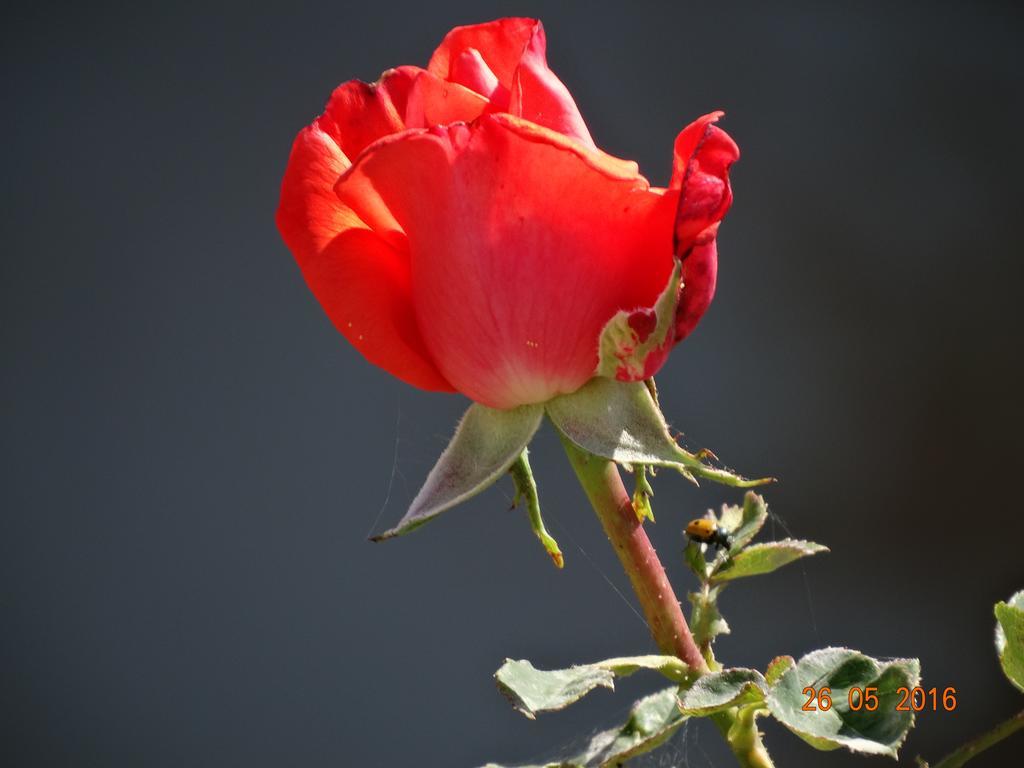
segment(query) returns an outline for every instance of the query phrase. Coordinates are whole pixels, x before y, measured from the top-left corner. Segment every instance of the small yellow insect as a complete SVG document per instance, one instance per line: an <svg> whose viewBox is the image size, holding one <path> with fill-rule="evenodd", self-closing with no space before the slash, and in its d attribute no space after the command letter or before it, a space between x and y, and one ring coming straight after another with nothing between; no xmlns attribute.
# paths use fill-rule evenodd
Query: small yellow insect
<svg viewBox="0 0 1024 768"><path fill-rule="evenodd" d="M703 518L693 520L686 526L685 533L691 540L709 545L717 550L721 549L728 550L732 545L732 539L729 533L722 529L712 520Z"/></svg>

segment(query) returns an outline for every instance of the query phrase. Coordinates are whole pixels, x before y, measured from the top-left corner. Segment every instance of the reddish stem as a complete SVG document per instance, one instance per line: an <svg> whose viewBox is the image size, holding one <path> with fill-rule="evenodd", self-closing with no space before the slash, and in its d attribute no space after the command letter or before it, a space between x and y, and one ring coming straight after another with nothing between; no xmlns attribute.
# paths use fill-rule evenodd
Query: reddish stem
<svg viewBox="0 0 1024 768"><path fill-rule="evenodd" d="M707 672L707 665L692 636L676 596L663 567L633 507L615 463L580 450L563 436L562 441L574 470L589 499L631 582L655 641L662 653L678 656L695 671Z"/></svg>

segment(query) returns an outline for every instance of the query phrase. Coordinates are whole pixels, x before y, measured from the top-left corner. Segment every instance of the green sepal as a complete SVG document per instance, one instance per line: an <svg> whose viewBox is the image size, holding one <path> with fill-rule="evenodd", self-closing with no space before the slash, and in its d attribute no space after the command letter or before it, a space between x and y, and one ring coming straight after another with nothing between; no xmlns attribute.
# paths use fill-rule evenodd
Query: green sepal
<svg viewBox="0 0 1024 768"><path fill-rule="evenodd" d="M630 759L655 749L669 739L688 718L678 709L677 687L670 687L645 697L635 702L624 725L596 733L588 741L583 750L571 757L557 759L551 762L517 767L522 768L618 768ZM489 763L483 768L507 768L495 763Z"/></svg>
<svg viewBox="0 0 1024 768"><path fill-rule="evenodd" d="M742 668L732 668L717 672L713 672L702 676L694 682L692 686L680 695L680 706L684 714L691 716L706 716L738 706L746 706L764 702L768 686L764 676L758 670Z"/></svg>
<svg viewBox="0 0 1024 768"><path fill-rule="evenodd" d="M997 603L993 609L997 620L995 645L1003 671L1012 684L1020 690L1024 692L1024 589L1014 594L1009 601Z"/></svg>
<svg viewBox="0 0 1024 768"><path fill-rule="evenodd" d="M539 427L543 414L542 405L530 405L508 410L497 410L473 403L458 424L454 436L430 472L424 484L404 516L396 526L370 539L380 541L412 531L437 515L483 491L503 475L521 454Z"/></svg>
<svg viewBox="0 0 1024 768"><path fill-rule="evenodd" d="M767 703L770 713L791 731L819 750L831 750L843 747L853 752L886 755L896 758L899 749L914 721L914 711L897 711L896 707L904 696L897 689L904 688L912 689L919 684L920 666L917 659L897 659L883 662L846 648L827 648L809 653L784 671L770 688ZM855 712L850 706L850 691L852 687L877 689L878 707L873 712L864 707ZM809 698L805 688L813 688L816 696L825 687L830 688L831 708L806 711L802 708ZM858 702L858 694L853 694L853 702Z"/></svg>
<svg viewBox="0 0 1024 768"><path fill-rule="evenodd" d="M542 519L537 488L529 462L528 455L528 449L524 448L521 454L513 463L509 470L514 482L516 491L512 505L514 509L522 499L526 501L528 515L532 530L554 563L556 567L560 569L564 567L564 558L557 542L548 532Z"/></svg>
<svg viewBox="0 0 1024 768"><path fill-rule="evenodd" d="M755 544L744 549L733 556L721 562L711 575L710 583L717 584L741 578L770 573L787 564L801 558L828 551L828 548L816 543L802 540L785 539L780 541Z"/></svg>
<svg viewBox="0 0 1024 768"><path fill-rule="evenodd" d="M673 468L695 482L700 477L735 487L749 487L771 482L772 478L749 480L727 470L716 468L704 463L699 457L681 448L670 435L667 424L649 389L642 381L624 382L602 377L596 377L576 392L551 399L545 406L549 417L564 436L581 449L618 463L633 466L643 465Z"/></svg>

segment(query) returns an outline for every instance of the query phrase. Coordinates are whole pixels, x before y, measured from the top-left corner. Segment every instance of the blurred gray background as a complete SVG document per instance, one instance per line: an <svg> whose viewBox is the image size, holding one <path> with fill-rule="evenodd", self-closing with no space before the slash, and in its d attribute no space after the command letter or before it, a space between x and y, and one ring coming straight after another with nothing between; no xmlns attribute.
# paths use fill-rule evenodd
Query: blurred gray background
<svg viewBox="0 0 1024 768"><path fill-rule="evenodd" d="M744 154L733 175L736 203L721 231L720 293L706 318L658 377L666 412L692 447L709 446L734 468L781 477L767 499L794 535L827 543L832 553L727 592L722 605L734 632L718 644L726 662L763 667L773 656L842 643L879 656L920 656L927 686L956 686L959 709L921 715L900 763L920 753L934 759L1023 704L1001 675L992 647L992 604L1024 586L1018 482L1023 424L1021 338L1024 26L1010 4L832 4L440 2L7 6L2 23L3 430L0 535L0 762L14 766L469 766L542 758L570 738L607 724L659 681L643 674L533 723L511 711L490 678L506 655L553 666L652 649L623 576L548 427L535 442L533 457L547 519L567 554L564 572L553 569L504 483L406 539L374 546L365 537L399 519L467 403L460 397L416 392L366 363L332 328L305 286L272 221L292 136L317 114L336 83L427 58L449 27L515 13L544 19L552 66L572 90L599 145L638 162L655 183L667 182L674 134L695 116L719 107ZM679 556L685 520L740 493L710 486L697 490L666 474L658 478L653 537L681 594L690 585ZM651 765L733 765L709 724L690 724ZM882 760L815 752L769 721L766 740L780 766L892 764ZM1024 736L972 764L1012 766Z"/></svg>

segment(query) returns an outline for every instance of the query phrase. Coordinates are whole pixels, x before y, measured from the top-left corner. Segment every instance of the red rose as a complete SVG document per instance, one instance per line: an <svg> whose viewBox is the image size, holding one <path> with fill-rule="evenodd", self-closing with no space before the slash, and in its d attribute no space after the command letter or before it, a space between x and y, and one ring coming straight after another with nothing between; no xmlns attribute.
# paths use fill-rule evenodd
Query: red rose
<svg viewBox="0 0 1024 768"><path fill-rule="evenodd" d="M337 328L371 361L411 384L430 390L456 391L493 408L510 408L574 391L598 374L630 381L650 376L661 366L672 346L692 331L710 302L716 285L716 229L732 200L727 168L739 155L735 143L714 123L721 113L706 115L685 128L676 139L673 175L668 189L651 187L635 165L597 150L568 90L546 65L544 31L539 21L504 19L451 30L425 69L407 66L387 71L375 85L351 80L334 91L324 113L296 136L284 179L276 222L312 290ZM667 324L657 322L666 306L674 312ZM681 260L682 291L673 264Z"/></svg>

